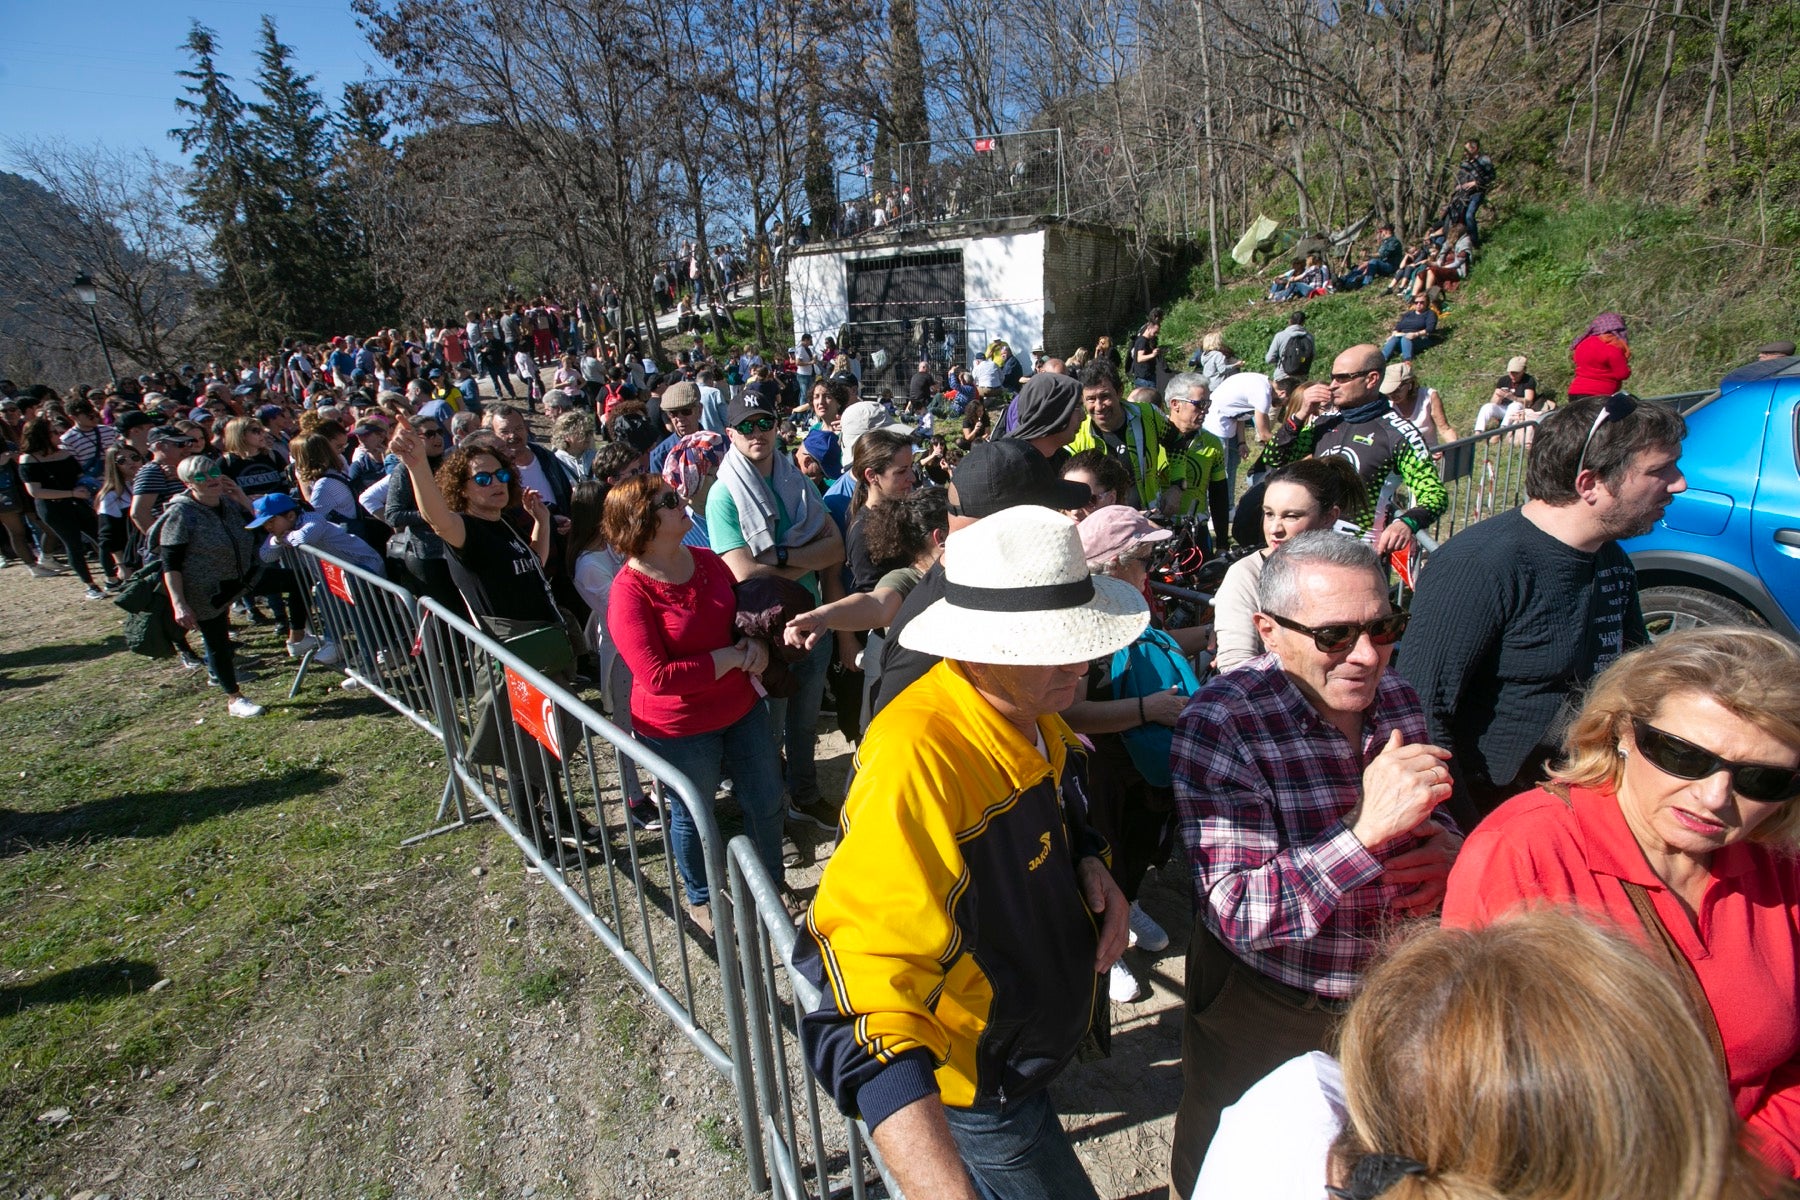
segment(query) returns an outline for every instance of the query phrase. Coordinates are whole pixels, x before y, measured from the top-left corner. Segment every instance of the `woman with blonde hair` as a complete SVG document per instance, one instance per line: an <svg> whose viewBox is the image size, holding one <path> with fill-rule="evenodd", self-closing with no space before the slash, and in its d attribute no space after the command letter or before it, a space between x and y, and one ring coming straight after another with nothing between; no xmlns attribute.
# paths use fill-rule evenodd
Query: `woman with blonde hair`
<svg viewBox="0 0 1800 1200"><path fill-rule="evenodd" d="M1746 1149L1694 1014L1670 976L1628 940L1561 913L1523 913L1479 930L1421 928L1369 972L1339 1031L1337 1061L1316 1052L1279 1067L1225 1114L1194 1191L1196 1197L1258 1196L1260 1200L1552 1200L1748 1200L1773 1194L1775 1182Z"/></svg>
<svg viewBox="0 0 1800 1200"><path fill-rule="evenodd" d="M1204 335L1200 351L1189 361L1205 378L1210 391L1242 368L1242 362L1224 341L1222 331L1216 330Z"/></svg>
<svg viewBox="0 0 1800 1200"><path fill-rule="evenodd" d="M1800 648L1765 630L1711 627L1674 633L1622 657L1598 677L1564 739L1565 759L1552 770L1550 785L1512 798L1489 815L1466 841L1448 881L1443 920L1449 925L1480 926L1513 909L1538 905L1567 907L1624 931L1647 947L1687 990L1712 1046L1705 1063L1729 1091L1759 1155L1790 1177L1800 1173L1800 855Z"/></svg>

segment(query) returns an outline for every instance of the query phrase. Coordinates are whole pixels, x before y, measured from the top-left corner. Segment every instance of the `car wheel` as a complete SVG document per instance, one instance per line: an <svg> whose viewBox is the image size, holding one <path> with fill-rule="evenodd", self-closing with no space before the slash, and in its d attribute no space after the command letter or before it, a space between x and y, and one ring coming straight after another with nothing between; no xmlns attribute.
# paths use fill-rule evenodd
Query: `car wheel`
<svg viewBox="0 0 1800 1200"><path fill-rule="evenodd" d="M1640 602L1647 629L1652 639L1677 630L1714 626L1764 626L1765 622L1752 610L1737 602L1701 589L1676 586L1661 586L1648 589L1642 593Z"/></svg>

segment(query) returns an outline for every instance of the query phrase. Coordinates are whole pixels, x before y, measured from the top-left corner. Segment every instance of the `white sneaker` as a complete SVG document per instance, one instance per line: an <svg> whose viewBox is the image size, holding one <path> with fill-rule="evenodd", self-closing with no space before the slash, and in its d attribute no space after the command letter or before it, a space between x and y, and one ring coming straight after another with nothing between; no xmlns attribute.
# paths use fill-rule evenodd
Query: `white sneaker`
<svg viewBox="0 0 1800 1200"><path fill-rule="evenodd" d="M1112 966L1109 973L1109 996L1112 1001L1118 1003L1132 1003L1138 1000L1143 991L1142 985L1125 961L1121 959Z"/></svg>
<svg viewBox="0 0 1800 1200"><path fill-rule="evenodd" d="M323 643L315 655L313 661L319 665L330 666L338 664L342 658L342 653L339 645L327 641Z"/></svg>
<svg viewBox="0 0 1800 1200"><path fill-rule="evenodd" d="M264 715L265 708L241 696L228 701L228 711L230 716L241 718L252 718Z"/></svg>
<svg viewBox="0 0 1800 1200"><path fill-rule="evenodd" d="M321 638L311 634L305 634L301 638L286 642L286 649L289 657L296 658L302 657L306 652L319 648L322 644Z"/></svg>
<svg viewBox="0 0 1800 1200"><path fill-rule="evenodd" d="M1130 944L1150 952L1158 952L1167 948L1170 940L1167 932L1134 901L1129 908L1129 938Z"/></svg>

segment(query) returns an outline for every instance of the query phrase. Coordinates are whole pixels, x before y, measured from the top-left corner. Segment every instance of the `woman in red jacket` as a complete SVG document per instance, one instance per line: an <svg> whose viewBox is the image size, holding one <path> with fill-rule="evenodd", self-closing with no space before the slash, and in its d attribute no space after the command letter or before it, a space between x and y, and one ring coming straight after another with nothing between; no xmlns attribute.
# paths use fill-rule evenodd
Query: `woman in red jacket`
<svg viewBox="0 0 1800 1200"><path fill-rule="evenodd" d="M1630 352L1625 324L1616 312L1604 312L1594 319L1584 334L1571 345L1571 359L1576 373L1567 393L1570 398L1590 395L1611 396L1622 390L1624 381L1631 376Z"/></svg>
<svg viewBox="0 0 1800 1200"><path fill-rule="evenodd" d="M766 708L752 681L768 664L768 648L762 641L736 636L734 576L712 550L682 544L693 524L679 495L658 475L642 475L615 485L605 497L602 526L609 545L626 561L613 581L608 602L607 628L632 675L631 718L636 737L691 779L701 803L710 806L723 773L732 778L748 832L773 880L783 881L781 772ZM710 893L703 847L692 814L678 801L670 805L673 849L694 923L711 936Z"/></svg>
<svg viewBox="0 0 1800 1200"><path fill-rule="evenodd" d="M1753 1147L1763 1159L1792 1178L1800 1171L1800 821L1800 649L1768 631L1720 628L1678 632L1622 657L1599 678L1564 741L1566 756L1547 787L1515 797L1486 818L1465 843L1449 879L1442 919L1447 926L1478 926L1534 901L1576 907L1635 936L1694 993L1702 1028L1709 1028L1738 1113L1748 1122Z"/></svg>

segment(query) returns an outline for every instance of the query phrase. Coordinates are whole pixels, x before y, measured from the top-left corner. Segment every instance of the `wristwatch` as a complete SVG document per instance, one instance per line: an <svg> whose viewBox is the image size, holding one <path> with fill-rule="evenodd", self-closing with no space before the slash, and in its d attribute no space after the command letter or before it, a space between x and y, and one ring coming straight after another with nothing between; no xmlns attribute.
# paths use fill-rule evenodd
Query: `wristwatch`
<svg viewBox="0 0 1800 1200"><path fill-rule="evenodd" d="M776 558L778 567L785 568L788 564L789 553L786 545L777 545L775 549L776 551Z"/></svg>

